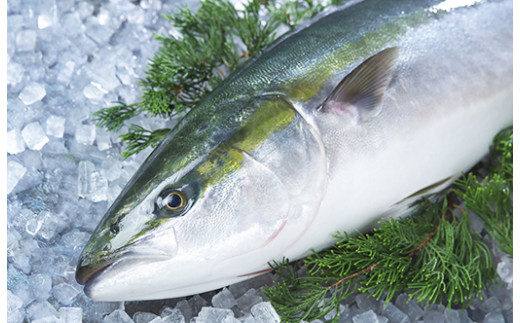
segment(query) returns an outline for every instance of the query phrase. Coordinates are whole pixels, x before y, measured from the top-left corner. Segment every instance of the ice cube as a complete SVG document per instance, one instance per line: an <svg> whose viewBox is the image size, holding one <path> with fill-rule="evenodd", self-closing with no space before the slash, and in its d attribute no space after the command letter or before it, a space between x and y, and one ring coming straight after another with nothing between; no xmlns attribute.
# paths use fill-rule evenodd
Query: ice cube
<svg viewBox="0 0 520 323"><path fill-rule="evenodd" d="M107 198L108 204L112 204L119 195L122 190L122 187L115 182L111 183L110 183L108 187Z"/></svg>
<svg viewBox="0 0 520 323"><path fill-rule="evenodd" d="M9 62L7 66L7 84L10 85L15 85L19 83L23 80L24 74L24 70L23 66L15 62Z"/></svg>
<svg viewBox="0 0 520 323"><path fill-rule="evenodd" d="M483 319L482 323L505 323L505 320L502 312L501 309L495 309L495 310L485 315L484 320Z"/></svg>
<svg viewBox="0 0 520 323"><path fill-rule="evenodd" d="M38 273L40 274L34 274L29 277L29 281L35 298L41 300L45 300L49 297L52 286L52 280L50 276L44 274Z"/></svg>
<svg viewBox="0 0 520 323"><path fill-rule="evenodd" d="M26 274L30 273L32 268L31 261L31 255L38 252L39 247L37 242L31 238L27 238L16 242L12 244L12 248L8 249L8 257L14 265Z"/></svg>
<svg viewBox="0 0 520 323"><path fill-rule="evenodd" d="M369 310L360 314L358 314L352 317L352 321L355 323L377 323L379 322L378 318L376 314L373 310Z"/></svg>
<svg viewBox="0 0 520 323"><path fill-rule="evenodd" d="M355 300L357 305L360 310L365 311L372 310L377 314L381 313L382 307L382 305L372 297L370 297L364 294L359 294L355 296Z"/></svg>
<svg viewBox="0 0 520 323"><path fill-rule="evenodd" d="M9 161L7 165L7 194L11 193L11 191L15 188L18 183L23 177L25 174L27 170L24 166L17 162L13 161Z"/></svg>
<svg viewBox="0 0 520 323"><path fill-rule="evenodd" d="M10 154L17 154L23 152L25 149L25 144L22 137L21 133L19 129L14 129L12 130L7 132L6 143L7 149L7 153Z"/></svg>
<svg viewBox="0 0 520 323"><path fill-rule="evenodd" d="M46 91L44 85L34 82L30 82L32 83L27 84L20 93L18 97L24 104L28 106L40 101L46 96Z"/></svg>
<svg viewBox="0 0 520 323"><path fill-rule="evenodd" d="M39 232L42 226L44 218L40 217L35 216L35 217L28 219L25 226L26 230L26 231L29 235L34 236Z"/></svg>
<svg viewBox="0 0 520 323"><path fill-rule="evenodd" d="M104 318L114 311L124 308L123 303L119 302L107 302L93 301L88 298L84 293L80 293L73 302L73 306L82 308L83 312L83 318L84 322L103 322ZM115 317L119 314L114 314ZM114 319L117 321L117 318ZM125 316L128 317L128 315ZM114 320L111 321L114 322Z"/></svg>
<svg viewBox="0 0 520 323"><path fill-rule="evenodd" d="M108 92L115 90L115 89L122 84L116 76L116 72L114 64L107 60L96 60L91 63L89 67L85 69L87 76L93 84L95 84L105 91Z"/></svg>
<svg viewBox="0 0 520 323"><path fill-rule="evenodd" d="M279 315L277 313L273 307L270 302L260 302L262 303L255 304L251 309L251 313L258 323L270 323L281 322Z"/></svg>
<svg viewBox="0 0 520 323"><path fill-rule="evenodd" d="M338 309L334 308L324 316L324 320L327 321L333 320L336 316L337 312L337 310ZM341 304L340 303L339 309L340 315L345 309L345 305Z"/></svg>
<svg viewBox="0 0 520 323"><path fill-rule="evenodd" d="M19 232L15 228L10 225L8 225L7 229L7 246L9 249L11 245L22 238Z"/></svg>
<svg viewBox="0 0 520 323"><path fill-rule="evenodd" d="M389 320L387 320L389 319L383 316L379 316L378 314L377 319L378 317L378 323L388 323Z"/></svg>
<svg viewBox="0 0 520 323"><path fill-rule="evenodd" d="M159 11L161 8L162 4L160 0L143 0L138 4L144 9L155 11Z"/></svg>
<svg viewBox="0 0 520 323"><path fill-rule="evenodd" d="M248 315L240 317L240 321L243 323L257 323L257 322L254 317L250 314L248 314ZM317 323L323 323L320 319L319 322L314 322ZM313 323L312 321L311 323Z"/></svg>
<svg viewBox="0 0 520 323"><path fill-rule="evenodd" d="M147 323L165 323L165 322L162 317L157 316L157 317ZM182 322L184 323L184 318L182 318L183 320Z"/></svg>
<svg viewBox="0 0 520 323"><path fill-rule="evenodd" d="M74 229L62 235L60 240L60 244L59 248L63 249L64 253L70 255L71 259L77 257L86 243L90 236L88 233L80 231L78 229Z"/></svg>
<svg viewBox="0 0 520 323"><path fill-rule="evenodd" d="M92 190L89 196L89 199L94 202L97 202L106 201L108 196L107 192L108 188L108 183L107 179L99 172L97 171L92 173L91 174L91 184Z"/></svg>
<svg viewBox="0 0 520 323"><path fill-rule="evenodd" d="M175 309L180 311L183 315L186 320L187 321L191 320L190 319L193 315L193 311L190 305L187 300L182 300L176 303ZM194 313L198 313L198 312L200 309L196 312ZM161 315L162 316L163 316L162 312Z"/></svg>
<svg viewBox="0 0 520 323"><path fill-rule="evenodd" d="M104 318L103 322L106 323L134 323L134 322L126 312L120 309L117 309Z"/></svg>
<svg viewBox="0 0 520 323"><path fill-rule="evenodd" d="M416 302L415 300L411 299L405 294L400 294L397 298L395 302L395 305L400 309L406 314L407 314L411 321L414 322L416 321L423 315L424 311Z"/></svg>
<svg viewBox="0 0 520 323"><path fill-rule="evenodd" d="M459 310L451 309L445 309L444 314L445 322L448 323L459 323L461 322L460 317L460 312Z"/></svg>
<svg viewBox="0 0 520 323"><path fill-rule="evenodd" d="M407 323L411 322L409 317L398 308L394 305L391 303L389 303L384 306L382 311L382 315L388 318L389 322L390 323Z"/></svg>
<svg viewBox="0 0 520 323"><path fill-rule="evenodd" d="M136 90L131 88L130 86L133 85L137 77L132 69L126 66L116 65L116 74L121 83L126 86L119 87L118 94L123 102L128 103L134 102L137 99Z"/></svg>
<svg viewBox="0 0 520 323"><path fill-rule="evenodd" d="M108 41L114 32L116 30L107 25L101 25L98 18L93 16L89 16L91 17L87 17L85 24L86 30L86 35L89 37L100 47L108 43Z"/></svg>
<svg viewBox="0 0 520 323"><path fill-rule="evenodd" d="M35 320L45 318L51 316L58 317L58 313L54 307L47 301L43 301L41 302L34 302L28 306L27 311L27 315L30 320Z"/></svg>
<svg viewBox="0 0 520 323"><path fill-rule="evenodd" d="M502 256L500 261L497 265L496 269L498 274L501 278L506 284L512 284L513 280L513 263L512 259L508 256Z"/></svg>
<svg viewBox="0 0 520 323"><path fill-rule="evenodd" d="M60 317L60 323L82 323L82 308L76 307L62 307L59 309Z"/></svg>
<svg viewBox="0 0 520 323"><path fill-rule="evenodd" d="M237 302L232 293L226 288L223 289L223 290L212 297L212 304L214 307L231 309L233 306L237 305Z"/></svg>
<svg viewBox="0 0 520 323"><path fill-rule="evenodd" d="M429 310L425 311L423 319L424 321L424 323L433 323L444 322L444 308L442 311L438 310Z"/></svg>
<svg viewBox="0 0 520 323"><path fill-rule="evenodd" d="M97 133L96 140L96 144L98 148L100 151L104 151L111 148L112 146L111 140L110 138L110 134L105 131L98 131Z"/></svg>
<svg viewBox="0 0 520 323"><path fill-rule="evenodd" d="M61 230L65 225L64 221L55 215L47 211L39 213L39 218L43 219L42 227L38 232L38 236L44 240L49 241L55 236L57 232Z"/></svg>
<svg viewBox="0 0 520 323"><path fill-rule="evenodd" d="M33 122L26 125L22 130L21 134L28 148L35 150L40 150L47 144L49 140L39 122Z"/></svg>
<svg viewBox="0 0 520 323"><path fill-rule="evenodd" d="M49 27L56 23L57 17L52 15L53 14L42 14L40 15L39 15L37 20L38 28L40 29L44 29Z"/></svg>
<svg viewBox="0 0 520 323"><path fill-rule="evenodd" d="M113 17L113 16L112 12L102 7L99 11L97 15L97 17L99 24L103 25L107 25L111 26L111 28L117 27L119 23L121 23L120 17Z"/></svg>
<svg viewBox="0 0 520 323"><path fill-rule="evenodd" d="M26 168L31 169L41 169L42 165L42 153L39 151L27 150L20 155L22 163Z"/></svg>
<svg viewBox="0 0 520 323"><path fill-rule="evenodd" d="M19 297L14 294L9 290L7 290L7 313L14 311L23 307L23 302Z"/></svg>
<svg viewBox="0 0 520 323"><path fill-rule="evenodd" d="M58 302L63 305L67 306L71 304L74 299L79 293L80 291L72 285L71 285L67 283L62 283L57 285L52 288L52 292L54 296Z"/></svg>
<svg viewBox="0 0 520 323"><path fill-rule="evenodd" d="M501 307L501 303L500 302L496 296L493 296L486 299L482 302L479 304L480 309L486 313L490 312L496 309Z"/></svg>
<svg viewBox="0 0 520 323"><path fill-rule="evenodd" d="M19 322L23 321L23 314L21 314L19 310L21 309L23 305L23 301L9 290L7 290L7 318L8 322Z"/></svg>
<svg viewBox="0 0 520 323"><path fill-rule="evenodd" d="M14 14L14 10L13 13L9 14L7 17L7 26L10 34L15 35L13 34L21 30L26 24L26 20L22 14ZM8 5L11 1L7 1ZM14 41L14 38L11 40Z"/></svg>
<svg viewBox="0 0 520 323"><path fill-rule="evenodd" d="M88 125L78 125L76 129L75 136L76 141L80 144L87 145L92 145L94 142L96 135L96 130L94 125L86 124Z"/></svg>
<svg viewBox="0 0 520 323"><path fill-rule="evenodd" d="M263 300L262 298L254 288L251 288L243 295L237 299L237 303L238 307L242 312L246 313L250 311L251 307L258 303L262 302Z"/></svg>
<svg viewBox="0 0 520 323"><path fill-rule="evenodd" d="M189 304L193 315L194 315L200 311L202 307L207 306L208 304L208 302L199 295L193 295L188 301Z"/></svg>
<svg viewBox="0 0 520 323"><path fill-rule="evenodd" d="M203 323L204 322L221 323L230 322L234 318L234 314L232 310L228 309L224 309L207 307L202 307L202 308L197 317L195 317L195 322L199 322Z"/></svg>
<svg viewBox="0 0 520 323"><path fill-rule="evenodd" d="M32 51L34 50L36 45L37 35L35 31L33 30L22 30L17 33L16 38L16 45L17 51L21 52L24 51Z"/></svg>
<svg viewBox="0 0 520 323"><path fill-rule="evenodd" d="M65 85L69 85L73 75L75 68L76 65L74 61L68 61L64 63L59 61L58 65L58 72L56 80L61 83Z"/></svg>
<svg viewBox="0 0 520 323"><path fill-rule="evenodd" d="M44 29L49 27L56 23L57 23L58 9L56 4L56 0L40 0L33 5L33 10L35 10L38 15L37 20L37 24L39 29ZM60 9L64 10L63 9L60 5Z"/></svg>
<svg viewBox="0 0 520 323"><path fill-rule="evenodd" d="M74 12L69 12L61 16L60 21L60 23L62 27L63 32L70 36L73 36L84 32L84 28L80 15L77 11L72 11Z"/></svg>
<svg viewBox="0 0 520 323"><path fill-rule="evenodd" d="M57 323L59 321L58 317L51 315L53 316L49 316L42 318L31 321L31 323Z"/></svg>
<svg viewBox="0 0 520 323"><path fill-rule="evenodd" d="M165 323L185 323L185 317L183 313L177 308L173 309L169 309L171 310L166 312L165 311L161 312L162 322ZM167 314L168 315L163 315L163 314Z"/></svg>
<svg viewBox="0 0 520 323"><path fill-rule="evenodd" d="M15 295L26 305L35 300L30 289L28 280L26 275L21 271L17 269L15 265L8 261L7 268L7 289L11 291ZM8 248L12 250L12 247Z"/></svg>
<svg viewBox="0 0 520 323"><path fill-rule="evenodd" d="M159 317L159 316L152 313L146 312L136 312L132 317L135 323L147 323Z"/></svg>
<svg viewBox="0 0 520 323"><path fill-rule="evenodd" d="M83 89L83 93L86 98L92 100L97 101L101 100L106 93L108 93L101 85L95 82L91 82Z"/></svg>
<svg viewBox="0 0 520 323"><path fill-rule="evenodd" d="M59 138L62 138L64 133L65 127L65 118L58 116L52 115L47 118L46 125L46 131L47 135Z"/></svg>

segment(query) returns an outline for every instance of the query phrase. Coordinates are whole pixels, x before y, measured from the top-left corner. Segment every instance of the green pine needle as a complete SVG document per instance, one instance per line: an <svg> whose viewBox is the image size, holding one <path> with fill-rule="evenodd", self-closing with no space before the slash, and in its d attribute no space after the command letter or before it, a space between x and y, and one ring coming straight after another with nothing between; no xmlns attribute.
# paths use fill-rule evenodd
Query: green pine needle
<svg viewBox="0 0 520 323"><path fill-rule="evenodd" d="M102 109L94 113L93 121L99 126L112 131L119 131L127 120L139 114L146 113L152 117L170 118L192 108L230 74L243 66L250 58L256 56L275 41L277 28L285 23L290 29L338 0L334 0L326 4L316 1L272 1L250 0L243 10L238 10L229 2L222 0L207 0L201 2L200 7L195 13L187 8L182 8L175 14L170 14L164 17L181 36L177 38L170 35L155 35L162 45L150 62L143 79L138 81L143 91L140 102L134 103L117 102L115 106ZM149 131L129 126L129 132L121 136L125 149L123 156L127 157L146 148L151 142L147 136ZM155 139L161 137L152 135L152 143L156 144ZM262 19L262 14L268 17Z"/></svg>
<svg viewBox="0 0 520 323"><path fill-rule="evenodd" d="M127 143L127 150L123 154L123 158L126 158L144 149L149 146L156 147L164 138L170 130L165 128L152 131L147 130L137 125L133 124L129 127L131 131L125 134L120 137L122 141Z"/></svg>
<svg viewBox="0 0 520 323"><path fill-rule="evenodd" d="M123 126L125 121L139 114L142 108L140 104L130 104L128 105L123 102L118 101L116 106L111 107L102 109L97 111L93 113L94 119L93 117L92 121L96 122L97 126L106 128L107 130L114 131L119 131Z"/></svg>

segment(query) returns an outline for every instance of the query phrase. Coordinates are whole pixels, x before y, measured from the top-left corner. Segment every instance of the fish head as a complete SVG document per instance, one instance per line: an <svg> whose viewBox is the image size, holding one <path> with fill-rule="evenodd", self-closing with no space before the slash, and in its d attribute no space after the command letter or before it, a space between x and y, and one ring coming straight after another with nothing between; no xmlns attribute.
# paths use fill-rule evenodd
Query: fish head
<svg viewBox="0 0 520 323"><path fill-rule="evenodd" d="M306 183L316 185L316 174L321 172L314 167L312 179L301 168L316 160L313 149L318 149L304 125L305 121L286 103L268 103L264 101L251 105L251 111L222 126L224 121L214 117L188 114L163 142L148 158L123 190L98 225L80 256L76 276L78 282L85 285L85 292L91 299L106 301L157 299L190 295L229 285L269 269L268 262L273 259L279 259L284 251L306 230L314 213L312 209L322 196L301 183L304 177ZM294 160L290 168L282 162Z"/></svg>

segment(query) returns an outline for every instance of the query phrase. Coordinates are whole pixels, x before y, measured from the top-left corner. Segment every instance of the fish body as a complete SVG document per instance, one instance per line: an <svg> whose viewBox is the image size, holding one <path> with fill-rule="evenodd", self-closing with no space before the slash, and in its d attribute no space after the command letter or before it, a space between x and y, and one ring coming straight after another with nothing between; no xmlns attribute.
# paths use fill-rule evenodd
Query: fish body
<svg viewBox="0 0 520 323"><path fill-rule="evenodd" d="M413 198L440 190L475 164L486 154L495 133L512 123L512 1L464 1L463 5L453 5L454 1L386 1L367 0L352 2L278 42L243 69L229 77L180 121L139 169L104 216L81 255L76 276L91 299L108 301L157 299L185 296L218 288L252 277L269 269L268 262L283 258L296 259L333 244L333 233L362 229L385 215L402 215Z"/></svg>

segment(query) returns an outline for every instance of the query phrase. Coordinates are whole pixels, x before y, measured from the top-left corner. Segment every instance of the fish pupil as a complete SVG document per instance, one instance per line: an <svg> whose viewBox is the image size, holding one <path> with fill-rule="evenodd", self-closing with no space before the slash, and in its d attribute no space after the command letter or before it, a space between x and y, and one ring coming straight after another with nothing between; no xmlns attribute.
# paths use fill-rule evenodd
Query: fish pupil
<svg viewBox="0 0 520 323"><path fill-rule="evenodd" d="M166 200L166 205L170 208L174 209L179 207L181 205L182 201L181 197L177 194L173 193L174 194L169 194Z"/></svg>

